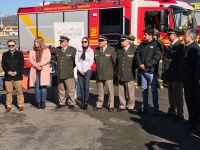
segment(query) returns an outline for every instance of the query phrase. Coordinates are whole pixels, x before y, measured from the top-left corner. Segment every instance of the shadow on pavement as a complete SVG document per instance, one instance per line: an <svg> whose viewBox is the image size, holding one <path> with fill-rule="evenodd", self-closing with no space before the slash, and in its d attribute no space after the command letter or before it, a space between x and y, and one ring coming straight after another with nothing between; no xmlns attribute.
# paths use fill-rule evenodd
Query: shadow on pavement
<svg viewBox="0 0 200 150"><path fill-rule="evenodd" d="M152 112L151 111L146 114L138 115L141 117L137 118L133 117L129 118L136 123L140 124L142 129L143 129L148 133L152 135L157 136L165 140L155 141L149 141L151 142L145 144L148 150L154 150L155 148L156 147L160 149L167 150L178 150L176 149L185 150L198 150L200 147L200 134L198 133L192 134L188 128L186 124L186 121L175 121L174 118L168 118L164 116L163 117L164 112L160 112L158 116L154 116Z"/></svg>

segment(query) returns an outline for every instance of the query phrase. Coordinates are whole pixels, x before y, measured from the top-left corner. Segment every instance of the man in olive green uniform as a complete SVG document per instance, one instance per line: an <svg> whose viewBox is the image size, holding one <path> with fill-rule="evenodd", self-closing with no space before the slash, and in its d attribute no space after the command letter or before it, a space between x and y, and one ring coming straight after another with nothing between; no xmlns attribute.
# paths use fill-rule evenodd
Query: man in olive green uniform
<svg viewBox="0 0 200 150"><path fill-rule="evenodd" d="M98 98L95 109L93 110L97 110L102 109L103 104L104 100L104 86L105 86L108 92L109 97L108 104L108 109L111 113L114 109L114 95L113 80L114 72L113 74L113 69L116 62L116 52L114 48L108 45L108 39L104 36L100 36L99 39L99 48L96 49L95 54L96 72L97 88L98 94Z"/></svg>
<svg viewBox="0 0 200 150"><path fill-rule="evenodd" d="M74 65L76 50L74 47L68 45L70 40L69 38L64 36L60 36L60 47L57 47L56 50L57 69L58 85L59 99L59 103L57 107L56 108L58 109L66 106L66 99L68 96L68 108L73 110L76 103L75 90L74 70Z"/></svg>
<svg viewBox="0 0 200 150"><path fill-rule="evenodd" d="M135 75L135 70L137 67L135 63L134 56L136 49L132 46L130 44L131 37L127 35L122 35L121 38L121 44L123 48L120 50L118 50L117 62L118 68L118 76L119 86L118 84L119 90L119 97L120 103L118 111L122 111L128 109L129 112L132 112L134 108L135 104L135 85L134 81ZM125 97L127 97L127 103ZM127 94L127 96L124 95Z"/></svg>

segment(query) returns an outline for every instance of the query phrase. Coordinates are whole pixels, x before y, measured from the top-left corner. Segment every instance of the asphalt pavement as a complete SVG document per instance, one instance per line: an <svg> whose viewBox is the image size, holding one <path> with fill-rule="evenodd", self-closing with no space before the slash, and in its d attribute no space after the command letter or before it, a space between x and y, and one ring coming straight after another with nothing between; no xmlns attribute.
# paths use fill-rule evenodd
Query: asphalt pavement
<svg viewBox="0 0 200 150"><path fill-rule="evenodd" d="M138 115L136 111L132 113L126 111L120 112L116 112L117 105L119 102L117 94L115 96L115 112L108 112L106 108L106 100L105 103L105 108L99 111L93 111L93 107L97 98L96 93L96 87L95 82L91 82L90 91L90 104L88 110L80 110L78 106L74 110L70 110L66 107L59 110L55 110L56 104L56 88L49 88L47 106L45 110L39 110L35 107L34 90L32 89L24 93L25 95L25 109L23 112L19 112L16 107L16 97L14 97L14 104L10 113L5 113L5 94L1 95L0 100L0 150L200 150L200 133L191 133L185 121L176 121L172 118L167 118L162 115L168 110L167 89L159 90L159 96L160 112L158 116L153 115L151 104L152 104L151 97L151 93L149 96L149 113L142 115ZM141 90L140 88L136 90L136 109L141 105ZM184 113L186 120L188 116L186 107L184 107ZM117 86L115 86L115 93L117 93Z"/></svg>

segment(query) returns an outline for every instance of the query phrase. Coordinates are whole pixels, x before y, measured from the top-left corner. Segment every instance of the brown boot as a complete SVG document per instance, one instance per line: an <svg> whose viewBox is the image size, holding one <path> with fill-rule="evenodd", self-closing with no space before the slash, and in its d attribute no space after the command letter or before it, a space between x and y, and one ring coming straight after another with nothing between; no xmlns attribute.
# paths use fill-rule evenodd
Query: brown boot
<svg viewBox="0 0 200 150"><path fill-rule="evenodd" d="M6 110L6 112L10 112L11 111L11 107L7 107Z"/></svg>
<svg viewBox="0 0 200 150"><path fill-rule="evenodd" d="M20 110L18 111L23 111L25 109L22 107L17 108Z"/></svg>

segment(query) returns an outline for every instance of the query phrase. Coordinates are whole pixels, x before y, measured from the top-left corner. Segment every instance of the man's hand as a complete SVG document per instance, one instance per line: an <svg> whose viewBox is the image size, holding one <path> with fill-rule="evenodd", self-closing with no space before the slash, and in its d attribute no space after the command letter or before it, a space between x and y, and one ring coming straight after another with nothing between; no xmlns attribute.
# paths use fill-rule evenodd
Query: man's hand
<svg viewBox="0 0 200 150"><path fill-rule="evenodd" d="M8 75L13 76L17 75L15 73L15 72L10 71L9 70Z"/></svg>
<svg viewBox="0 0 200 150"><path fill-rule="evenodd" d="M85 75L85 72L81 71L79 71L81 75Z"/></svg>
<svg viewBox="0 0 200 150"><path fill-rule="evenodd" d="M146 70L145 67L145 66L146 65L143 64L139 65L140 69L145 70Z"/></svg>

